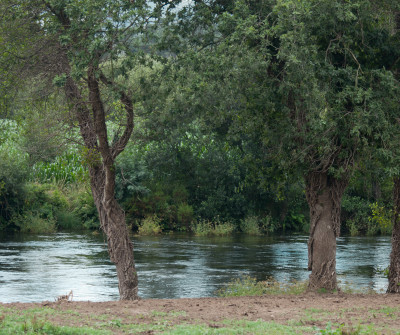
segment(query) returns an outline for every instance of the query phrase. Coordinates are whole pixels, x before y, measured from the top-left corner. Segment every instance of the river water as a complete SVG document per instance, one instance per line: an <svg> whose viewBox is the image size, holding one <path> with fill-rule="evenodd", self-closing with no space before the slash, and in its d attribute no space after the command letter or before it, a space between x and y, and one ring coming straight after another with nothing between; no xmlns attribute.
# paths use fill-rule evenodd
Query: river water
<svg viewBox="0 0 400 335"><path fill-rule="evenodd" d="M142 298L175 298L215 296L217 290L233 279L246 275L262 280L271 276L280 281L303 280L308 279L307 262L307 236L289 236L277 237L255 236L211 237L198 237L174 234L155 237L133 237L137 270L139 275L139 293ZM118 299L118 284L114 267L108 257L106 243L103 236L81 233L58 233L50 235L24 235L0 236L0 302L35 302L47 300L53 301L56 297L72 290L76 301L84 300L101 301ZM340 281L355 289L373 289L382 293L388 283L381 270L389 264L390 244L390 237L342 237L338 239L337 256L337 271Z"/></svg>

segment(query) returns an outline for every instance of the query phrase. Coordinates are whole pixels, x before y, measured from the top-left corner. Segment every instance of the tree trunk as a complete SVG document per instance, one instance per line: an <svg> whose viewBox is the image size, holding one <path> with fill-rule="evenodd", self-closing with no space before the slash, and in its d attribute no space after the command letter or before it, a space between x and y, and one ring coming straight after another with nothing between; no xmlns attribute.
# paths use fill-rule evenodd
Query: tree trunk
<svg viewBox="0 0 400 335"><path fill-rule="evenodd" d="M388 284L387 293L400 293L400 177L394 178L393 201L393 218L392 243L392 249L390 257L389 273L388 278L389 283ZM400 32L400 11L395 12L396 32ZM400 71L396 69L394 73L396 77L399 80Z"/></svg>
<svg viewBox="0 0 400 335"><path fill-rule="evenodd" d="M108 249L111 261L115 264L119 283L119 288L120 300L134 300L138 299L138 279L135 266L133 251L133 245L130 239L128 230L125 221L125 213L113 197L107 199L104 193L106 177L104 169L100 168L90 167L91 186L93 195L96 206L99 213L100 223L102 229L107 237Z"/></svg>
<svg viewBox="0 0 400 335"><path fill-rule="evenodd" d="M400 178L398 177L394 179L393 200L394 204L393 205L394 209L393 218L392 245L392 249L390 257L389 274L388 278L389 282L387 290L387 293L400 293L400 215Z"/></svg>
<svg viewBox="0 0 400 335"><path fill-rule="evenodd" d="M347 181L343 180L337 180L325 172L311 172L305 177L306 185L306 195L310 210L310 234L308 244L308 270L312 271L309 277L309 290L325 289L331 291L337 290L336 262L336 238L340 233L340 206L342 196L347 185Z"/></svg>

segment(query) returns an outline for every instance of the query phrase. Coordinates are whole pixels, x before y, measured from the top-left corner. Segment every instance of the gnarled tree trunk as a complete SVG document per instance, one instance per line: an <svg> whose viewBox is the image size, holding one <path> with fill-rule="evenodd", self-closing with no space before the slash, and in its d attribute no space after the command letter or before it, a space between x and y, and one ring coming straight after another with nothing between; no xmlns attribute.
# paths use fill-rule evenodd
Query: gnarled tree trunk
<svg viewBox="0 0 400 335"><path fill-rule="evenodd" d="M138 279L135 266L133 251L133 245L130 239L128 230L125 221L125 213L113 197L107 197L105 191L106 179L106 175L103 167L90 167L91 188L94 199L99 215L101 227L107 237L107 241L110 260L115 264L119 283L119 288L120 300L133 300L138 299Z"/></svg>
<svg viewBox="0 0 400 335"><path fill-rule="evenodd" d="M398 177L394 179L393 199L394 205L393 221L392 240L392 249L390 257L389 274L388 278L389 282L387 290L387 293L400 293L400 215L400 178Z"/></svg>
<svg viewBox="0 0 400 335"><path fill-rule="evenodd" d="M310 210L310 234L308 244L308 270L312 271L309 277L309 290L325 289L331 291L337 290L336 262L336 238L340 233L340 211L341 199L347 184L347 179L338 180L331 176L326 172L311 172L305 177L306 187L306 195Z"/></svg>

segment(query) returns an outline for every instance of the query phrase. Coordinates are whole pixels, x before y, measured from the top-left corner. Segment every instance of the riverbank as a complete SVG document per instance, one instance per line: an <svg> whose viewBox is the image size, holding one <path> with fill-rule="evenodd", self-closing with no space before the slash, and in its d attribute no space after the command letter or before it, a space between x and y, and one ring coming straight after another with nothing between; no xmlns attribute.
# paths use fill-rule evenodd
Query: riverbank
<svg viewBox="0 0 400 335"><path fill-rule="evenodd" d="M64 301L56 302L0 304L0 334L28 334L156 334L288 334L400 334L400 295L372 294L365 295L353 294L324 294L308 293L299 295L215 298L183 299L148 299L131 302L112 301L108 302L86 302Z"/></svg>

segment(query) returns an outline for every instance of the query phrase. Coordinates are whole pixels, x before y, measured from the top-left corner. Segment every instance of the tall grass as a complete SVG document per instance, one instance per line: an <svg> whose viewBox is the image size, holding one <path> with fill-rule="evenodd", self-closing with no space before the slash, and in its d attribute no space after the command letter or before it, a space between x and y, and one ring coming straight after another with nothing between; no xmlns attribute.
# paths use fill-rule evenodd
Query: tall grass
<svg viewBox="0 0 400 335"><path fill-rule="evenodd" d="M218 220L214 221L204 220L200 220L200 221L192 223L192 230L196 236L207 236L209 235L224 236L232 234L235 230L236 229L235 225L229 222L221 222Z"/></svg>
<svg viewBox="0 0 400 335"><path fill-rule="evenodd" d="M257 279L250 276L245 276L233 280L224 287L217 291L218 296L224 297L235 296L257 296L266 295L289 294L300 294L305 292L308 284L307 281L303 281L279 282L273 278L268 278L264 281L257 281Z"/></svg>
<svg viewBox="0 0 400 335"><path fill-rule="evenodd" d="M32 168L32 172L31 179L41 183L51 183L56 182L66 184L70 184L78 182L84 182L87 178L87 171L83 165L81 155L75 150L71 150L57 157L53 161L48 163L44 162L37 162Z"/></svg>

